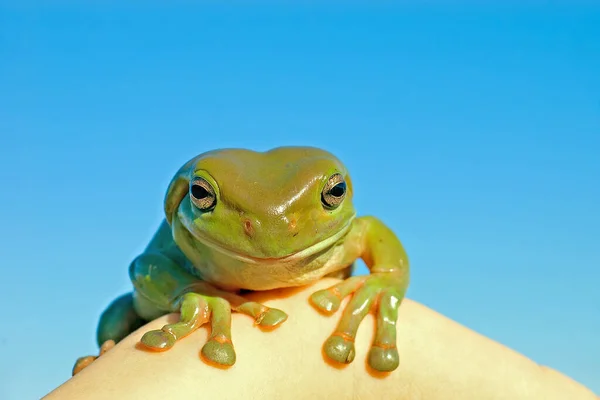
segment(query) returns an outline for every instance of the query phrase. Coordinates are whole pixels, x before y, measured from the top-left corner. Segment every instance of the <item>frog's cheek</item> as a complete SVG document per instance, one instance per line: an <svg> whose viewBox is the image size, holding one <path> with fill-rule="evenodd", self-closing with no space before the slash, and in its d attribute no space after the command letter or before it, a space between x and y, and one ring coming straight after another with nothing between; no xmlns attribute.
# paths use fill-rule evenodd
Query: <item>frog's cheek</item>
<svg viewBox="0 0 600 400"><path fill-rule="evenodd" d="M196 221L197 217L195 216L188 196L183 198L178 205L176 211L174 211L173 218L171 222L172 228L178 230L182 229L192 231L196 231ZM174 223L175 216L179 223Z"/></svg>

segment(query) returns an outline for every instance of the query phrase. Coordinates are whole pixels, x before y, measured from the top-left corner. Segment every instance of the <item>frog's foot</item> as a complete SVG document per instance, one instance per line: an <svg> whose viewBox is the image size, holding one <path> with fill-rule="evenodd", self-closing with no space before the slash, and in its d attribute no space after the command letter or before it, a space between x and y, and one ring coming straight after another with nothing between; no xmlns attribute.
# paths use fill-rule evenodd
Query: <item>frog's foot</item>
<svg viewBox="0 0 600 400"><path fill-rule="evenodd" d="M229 303L223 298L207 296L195 293L185 293L180 300L180 322L165 325L159 330L153 330L145 333L141 339L141 343L149 349L157 351L165 351L174 346L177 341L192 333L206 323L211 322L211 333L206 344L202 348L201 354L209 360L221 365L230 366L235 363L235 354L231 338L231 311Z"/></svg>
<svg viewBox="0 0 600 400"><path fill-rule="evenodd" d="M253 317L257 325L268 327L276 327L288 318L286 314L279 310L266 307L258 303L246 301L240 297L232 295L225 295L221 297L208 296L195 293L186 293L180 299L180 322L165 325L162 329L150 331L144 334L140 342L148 348L157 351L169 350L178 340L188 335L206 323L210 321L211 325L211 334L200 352L203 358L213 363L227 367L233 365L236 360L236 356L231 337L231 314L232 306L229 300L235 305L234 310Z"/></svg>
<svg viewBox="0 0 600 400"><path fill-rule="evenodd" d="M315 307L324 312L331 314L339 309L342 300L352 293L352 298L343 312L341 319L332 335L328 338L324 345L324 351L329 358L340 363L349 364L355 359L355 349L354 342L359 325L372 308L376 308L376 317L377 321L374 341L371 346L368 358L369 365L376 371L387 372L395 370L399 364L399 357L396 345L396 325L398 314L398 309L404 296L404 287L403 276L394 272L382 272L369 275L352 277L327 289L314 292L310 299Z"/></svg>
<svg viewBox="0 0 600 400"><path fill-rule="evenodd" d="M112 340L107 340L101 345L100 350L98 356L87 356L79 358L76 362L73 368L72 373L73 377L75 375L88 366L99 357L115 346L115 342Z"/></svg>

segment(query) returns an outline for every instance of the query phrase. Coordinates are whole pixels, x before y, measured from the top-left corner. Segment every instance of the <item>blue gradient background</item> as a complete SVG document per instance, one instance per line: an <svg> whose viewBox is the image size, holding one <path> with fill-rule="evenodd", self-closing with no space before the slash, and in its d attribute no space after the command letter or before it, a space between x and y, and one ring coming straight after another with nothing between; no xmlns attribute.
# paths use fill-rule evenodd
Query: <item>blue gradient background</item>
<svg viewBox="0 0 600 400"><path fill-rule="evenodd" d="M229 146L263 149L288 144L320 145L338 154L353 171L358 211L380 215L402 237L411 257L414 275L408 296L542 363L556 368L600 393L600 7L424 7L380 5L321 6L181 7L95 5L43 7L27 3L0 5L0 239L2 322L0 333L0 399L37 399L68 378L75 358L96 352L95 331L99 313L116 296L128 290L127 264L144 247L162 217L162 198L169 179L181 164L200 151Z"/></svg>

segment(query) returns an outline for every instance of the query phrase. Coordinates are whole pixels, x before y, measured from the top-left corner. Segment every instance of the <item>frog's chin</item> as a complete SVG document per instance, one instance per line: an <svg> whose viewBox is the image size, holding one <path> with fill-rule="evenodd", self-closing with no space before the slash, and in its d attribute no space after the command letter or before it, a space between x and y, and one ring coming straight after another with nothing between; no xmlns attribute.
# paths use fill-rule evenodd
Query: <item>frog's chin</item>
<svg viewBox="0 0 600 400"><path fill-rule="evenodd" d="M332 235L310 246L281 257L258 257L245 254L225 246L199 234L194 232L190 232L194 238L206 246L212 249L220 252L230 257L249 264L282 263L287 263L296 262L328 249L347 234L351 229L353 217L344 227Z"/></svg>

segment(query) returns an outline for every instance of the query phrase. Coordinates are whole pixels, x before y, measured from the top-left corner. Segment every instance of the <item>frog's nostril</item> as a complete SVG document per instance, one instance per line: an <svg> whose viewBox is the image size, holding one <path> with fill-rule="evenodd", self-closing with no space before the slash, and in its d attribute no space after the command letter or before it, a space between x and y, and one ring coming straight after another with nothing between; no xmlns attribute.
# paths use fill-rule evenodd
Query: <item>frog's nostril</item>
<svg viewBox="0 0 600 400"><path fill-rule="evenodd" d="M288 228L291 233L295 233L296 232L297 224L297 220L295 217L291 217L293 218L290 218L288 224ZM294 235L295 237L295 234Z"/></svg>
<svg viewBox="0 0 600 400"><path fill-rule="evenodd" d="M248 236L252 236L254 232L254 229L252 223L249 219L244 219L243 221L243 225L244 231Z"/></svg>

